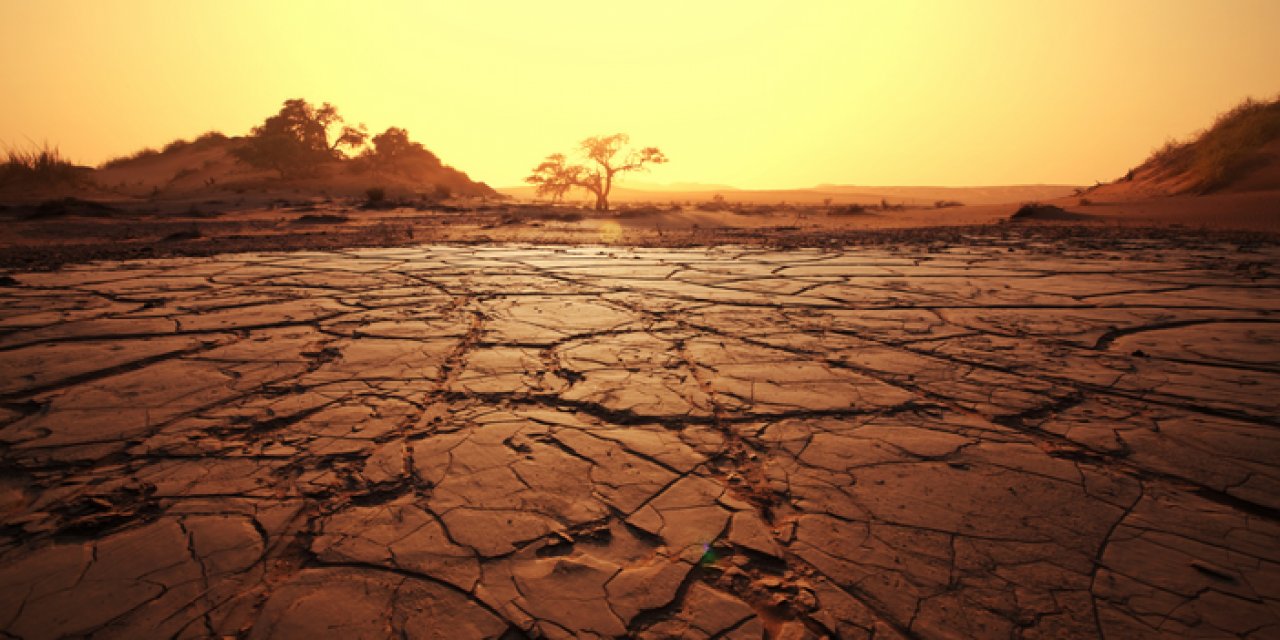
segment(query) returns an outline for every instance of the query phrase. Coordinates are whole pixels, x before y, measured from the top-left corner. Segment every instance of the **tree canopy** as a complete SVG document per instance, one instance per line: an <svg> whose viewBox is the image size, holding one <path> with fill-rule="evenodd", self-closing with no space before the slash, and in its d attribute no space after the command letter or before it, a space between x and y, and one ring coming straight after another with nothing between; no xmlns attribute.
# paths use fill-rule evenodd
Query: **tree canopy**
<svg viewBox="0 0 1280 640"><path fill-rule="evenodd" d="M425 170L431 171L440 168L442 164L438 157L421 144L410 140L407 130L397 127L389 127L386 131L371 138L371 145L360 155L375 171L393 171L408 175Z"/></svg>
<svg viewBox="0 0 1280 640"><path fill-rule="evenodd" d="M422 144L411 139L407 129L391 126L381 133L371 136L364 124L350 126L330 103L314 105L303 99L286 100L279 111L251 130L249 136L231 139L230 153L238 160L252 167L277 171L282 179L307 178L335 178L339 172L351 176L367 174L382 187L391 186L440 199L448 198L451 194L492 196L498 194L484 183L471 180L466 174L445 164Z"/></svg>
<svg viewBox="0 0 1280 640"><path fill-rule="evenodd" d="M625 134L618 133L607 136L593 136L582 141L579 145L579 153L586 162L582 164L569 164L565 154L556 153L549 155L525 180L529 183L537 186L537 195L542 196L551 195L553 202L560 200L569 189L575 187L584 188L596 196L595 210L605 211L609 209L608 199L616 176L621 173L644 170L647 166L668 162L666 157L656 146L637 149L626 149L630 137Z"/></svg>
<svg viewBox="0 0 1280 640"><path fill-rule="evenodd" d="M309 174L324 162L346 157L341 148L357 149L364 144L368 136L363 125L356 127L346 125L336 108L327 102L316 108L303 99L286 100L280 111L253 129L243 144L234 151L237 158L255 167L277 170L282 177ZM330 129L340 125L335 138L330 142Z"/></svg>

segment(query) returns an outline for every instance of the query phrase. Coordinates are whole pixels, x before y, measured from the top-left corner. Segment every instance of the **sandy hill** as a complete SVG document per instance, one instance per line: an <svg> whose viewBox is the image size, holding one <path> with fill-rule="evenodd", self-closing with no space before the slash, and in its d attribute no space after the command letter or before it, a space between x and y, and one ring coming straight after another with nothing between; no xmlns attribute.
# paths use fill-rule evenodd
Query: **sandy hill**
<svg viewBox="0 0 1280 640"><path fill-rule="evenodd" d="M267 177L266 172L256 172L243 167L231 154L231 150L241 139L237 137L228 137L217 134L207 134L191 142L179 141L170 144L162 151L145 149L129 157L112 159L89 175L89 179L100 187L126 195L144 196L156 192L174 193L203 189L221 182L225 185L241 178Z"/></svg>
<svg viewBox="0 0 1280 640"><path fill-rule="evenodd" d="M442 163L433 155L410 159L392 169L376 169L358 159L335 161L322 166L312 176L283 180L273 171L253 168L238 160L232 152L244 139L211 133L190 142L178 141L167 146L160 152L145 150L133 156L110 161L87 176L99 188L122 195L141 197L153 195L173 197L220 190L251 191L288 189L337 195L361 195L369 188L379 187L394 195L408 195L431 192L440 186L455 195L474 196L493 196L497 193L482 183L473 181L463 172Z"/></svg>
<svg viewBox="0 0 1280 640"><path fill-rule="evenodd" d="M1091 189L1090 197L1139 197L1238 193L1280 190L1280 96L1270 102L1249 100L1220 115L1211 127L1184 142L1170 141L1156 151L1144 162L1117 181Z"/></svg>

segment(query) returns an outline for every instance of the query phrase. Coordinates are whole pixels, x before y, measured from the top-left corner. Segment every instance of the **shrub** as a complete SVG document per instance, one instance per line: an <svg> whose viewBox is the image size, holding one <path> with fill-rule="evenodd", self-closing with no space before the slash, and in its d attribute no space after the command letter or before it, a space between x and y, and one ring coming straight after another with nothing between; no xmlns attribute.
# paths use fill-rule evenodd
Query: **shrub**
<svg viewBox="0 0 1280 640"><path fill-rule="evenodd" d="M831 215L860 215L868 213L866 206L858 204L851 204L845 206L832 208L828 213Z"/></svg>
<svg viewBox="0 0 1280 640"><path fill-rule="evenodd" d="M97 216L105 216L117 211L113 206L69 196L63 198L44 201L39 204L29 217L34 218L41 218L74 215Z"/></svg>
<svg viewBox="0 0 1280 640"><path fill-rule="evenodd" d="M63 156L58 148L45 143L44 145L27 149L17 148L6 148L4 162L0 166L0 186L14 184L48 186L74 183L80 180L87 170L72 163Z"/></svg>
<svg viewBox="0 0 1280 640"><path fill-rule="evenodd" d="M699 203L696 207L698 211L724 211L730 209L724 197L720 194L715 194L711 201Z"/></svg>
<svg viewBox="0 0 1280 640"><path fill-rule="evenodd" d="M226 135L218 131L211 130L202 134L194 140L192 144L200 146L218 142L224 142L229 139Z"/></svg>
<svg viewBox="0 0 1280 640"><path fill-rule="evenodd" d="M158 151L153 148L144 148L131 155L123 156L109 160L101 165L104 168L113 168L136 160L179 151L187 148L200 149L229 140L227 136L217 131L209 131L190 141L180 138L167 143Z"/></svg>

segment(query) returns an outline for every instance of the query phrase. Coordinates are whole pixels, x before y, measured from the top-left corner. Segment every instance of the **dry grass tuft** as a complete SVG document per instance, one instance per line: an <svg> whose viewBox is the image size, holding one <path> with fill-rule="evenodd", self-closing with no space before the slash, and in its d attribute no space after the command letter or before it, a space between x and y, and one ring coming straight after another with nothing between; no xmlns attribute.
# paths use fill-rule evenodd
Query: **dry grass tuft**
<svg viewBox="0 0 1280 640"><path fill-rule="evenodd" d="M58 147L45 144L28 148L10 147L4 150L3 162L0 166L0 187L15 186L55 186L75 183L83 179L87 169L76 165L63 156Z"/></svg>

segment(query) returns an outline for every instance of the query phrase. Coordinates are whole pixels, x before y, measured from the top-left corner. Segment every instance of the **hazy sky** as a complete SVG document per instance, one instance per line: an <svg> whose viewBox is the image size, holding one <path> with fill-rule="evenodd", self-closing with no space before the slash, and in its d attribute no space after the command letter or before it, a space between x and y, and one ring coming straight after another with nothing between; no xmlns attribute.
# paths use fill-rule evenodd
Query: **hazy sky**
<svg viewBox="0 0 1280 640"><path fill-rule="evenodd" d="M516 185L546 153L569 150L585 136L625 131L639 144L659 146L672 160L643 181L720 183L748 187L782 187L834 183L868 185L1082 183L1117 177L1170 136L1185 137L1246 96L1273 97L1280 91L1280 0L1242 0L907 2L823 1L467 2L245 2L0 0L0 143L51 142L77 162L92 163L212 129L242 135L293 97L336 104L343 115L376 131L398 124L449 163L494 186Z"/></svg>

